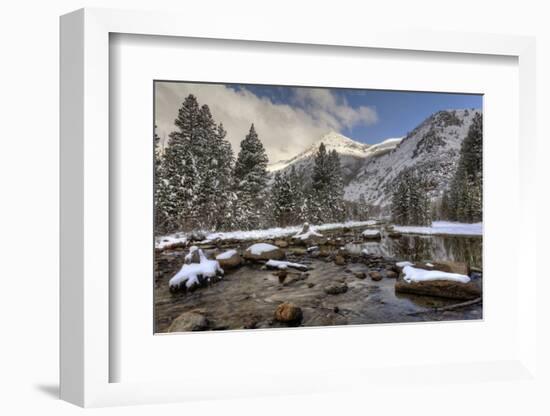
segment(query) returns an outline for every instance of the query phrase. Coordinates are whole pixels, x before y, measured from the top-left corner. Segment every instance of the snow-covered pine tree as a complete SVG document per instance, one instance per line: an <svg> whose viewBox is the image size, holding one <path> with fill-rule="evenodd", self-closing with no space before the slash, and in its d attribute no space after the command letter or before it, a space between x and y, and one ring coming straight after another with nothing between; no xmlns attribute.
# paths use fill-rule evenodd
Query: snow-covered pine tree
<svg viewBox="0 0 550 416"><path fill-rule="evenodd" d="M462 144L457 170L451 183L449 199L449 219L466 222L477 222L482 220L482 189L483 185L482 170L482 134L483 126L481 113L476 113L469 129L467 135Z"/></svg>
<svg viewBox="0 0 550 416"><path fill-rule="evenodd" d="M240 150L235 164L234 175L235 190L237 195L236 220L240 227L248 229L254 229L259 227L266 221L262 221L266 213L264 208L265 204L266 188L268 177L266 168L268 160L264 147L259 139L253 124L252 124L249 132L240 145Z"/></svg>
<svg viewBox="0 0 550 416"><path fill-rule="evenodd" d="M293 223L293 195L290 181L286 174L281 174L280 172L276 172L271 189L271 198L273 213L273 217L277 226L285 227Z"/></svg>
<svg viewBox="0 0 550 416"><path fill-rule="evenodd" d="M212 228L215 222L216 210L215 201L219 175L218 170L218 160L219 152L216 148L219 144L217 140L217 128L208 106L204 104L199 111L199 116L198 125L192 143L192 148L197 161L197 168L199 173L196 206L198 227L202 229L207 229Z"/></svg>
<svg viewBox="0 0 550 416"><path fill-rule="evenodd" d="M408 169L399 175L394 186L392 197L392 219L396 224L405 225L431 225L431 214L430 210L431 206L425 182L420 173L415 170Z"/></svg>
<svg viewBox="0 0 550 416"><path fill-rule="evenodd" d="M410 172L406 171L399 176L394 184L392 195L391 214L392 212L392 221L397 224L401 225L405 225L409 223L409 213L408 206L410 205L408 184Z"/></svg>
<svg viewBox="0 0 550 416"><path fill-rule="evenodd" d="M289 175L289 181L292 195L293 195L291 207L293 223L293 225L302 224L307 221L307 209L306 198L303 181L301 177L297 172L295 166L292 166Z"/></svg>
<svg viewBox="0 0 550 416"><path fill-rule="evenodd" d="M343 192L344 194L343 176L339 156L335 149L329 152L328 162L329 166L329 177L330 183L328 191L328 198L326 202L330 210L330 221L340 221L344 220L344 211Z"/></svg>
<svg viewBox="0 0 550 416"><path fill-rule="evenodd" d="M217 162L216 168L217 180L217 184L213 200L216 214L214 218L213 228L219 230L224 230L231 229L236 226L233 214L236 196L232 186L233 184L232 180L234 159L233 151L230 143L226 139L226 132L221 122L217 127L214 143L212 150L213 156Z"/></svg>
<svg viewBox="0 0 550 416"><path fill-rule="evenodd" d="M195 96L189 95L184 101L178 112L175 122L177 130L171 133L163 154L162 162L159 171L159 178L156 196L157 220L157 227L160 232L170 232L179 230L192 229L195 225L194 220L197 214L195 210L196 194L198 183L199 173L196 162L196 158L192 150L192 144L196 134L199 121L199 107Z"/></svg>
<svg viewBox="0 0 550 416"><path fill-rule="evenodd" d="M319 223L325 223L331 216L330 208L328 204L331 181L330 175L331 173L331 167L328 154L324 143L320 143L319 148L314 157L314 163L312 175L312 180L310 194L310 212L309 216L312 222Z"/></svg>

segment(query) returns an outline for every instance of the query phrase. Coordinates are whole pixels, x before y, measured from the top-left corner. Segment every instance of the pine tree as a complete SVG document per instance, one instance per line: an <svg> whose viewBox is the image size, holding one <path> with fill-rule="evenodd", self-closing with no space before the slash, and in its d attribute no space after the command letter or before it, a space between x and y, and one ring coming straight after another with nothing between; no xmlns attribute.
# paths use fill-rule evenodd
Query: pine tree
<svg viewBox="0 0 550 416"><path fill-rule="evenodd" d="M344 213L343 192L344 194L343 176L339 156L335 149L329 153L328 163L329 161L329 177L330 183L328 191L328 196L327 203L331 213L330 220L333 221L342 221L344 218Z"/></svg>
<svg viewBox="0 0 550 416"><path fill-rule="evenodd" d="M283 227L292 224L293 210L293 195L291 183L287 175L277 172L274 177L274 181L271 190L271 199L273 206L273 215L276 225Z"/></svg>
<svg viewBox="0 0 550 416"><path fill-rule="evenodd" d="M414 170L408 169L400 174L394 184L394 189L392 195L392 204L391 208L392 214L392 219L395 223L403 225L427 225L431 224L431 206L427 191L427 187L420 173Z"/></svg>
<svg viewBox="0 0 550 416"><path fill-rule="evenodd" d="M175 122L177 129L169 135L169 140L164 150L163 158L159 170L159 176L156 198L158 229L162 232L169 232L193 227L193 221L197 214L194 205L196 201L196 194L198 183L198 174L197 159L192 150L192 144L196 135L199 122L199 108L197 100L193 95L189 95L184 101L178 112Z"/></svg>
<svg viewBox="0 0 550 416"><path fill-rule="evenodd" d="M330 217L330 213L327 212L328 204L328 196L330 188L330 173L331 169L328 155L324 143L321 143L317 152L314 157L314 163L312 175L312 183L310 193L310 212L309 214L312 221L316 223L325 223Z"/></svg>
<svg viewBox="0 0 550 416"><path fill-rule="evenodd" d="M462 144L458 166L455 174L451 183L449 199L449 209L448 218L452 220L467 222L477 222L482 220L482 189L483 185L482 174L482 114L476 113L469 129L467 135Z"/></svg>
<svg viewBox="0 0 550 416"><path fill-rule="evenodd" d="M292 196L291 210L292 216L292 224L295 225L300 224L307 221L307 206L304 185L303 181L301 177L297 172L295 166L292 166L289 175L289 180Z"/></svg>
<svg viewBox="0 0 550 416"><path fill-rule="evenodd" d="M262 223L262 215L266 213L263 208L265 204L266 188L268 177L266 169L268 160L265 150L252 124L248 134L240 145L240 151L238 155L234 170L234 184L237 197L236 218L237 222L241 227L251 229L258 228Z"/></svg>

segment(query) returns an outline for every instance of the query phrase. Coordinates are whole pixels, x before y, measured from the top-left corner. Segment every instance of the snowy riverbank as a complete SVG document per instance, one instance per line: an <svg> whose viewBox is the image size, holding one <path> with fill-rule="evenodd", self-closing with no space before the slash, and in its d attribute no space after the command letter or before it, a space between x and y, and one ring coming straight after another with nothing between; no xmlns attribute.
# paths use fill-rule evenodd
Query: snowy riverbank
<svg viewBox="0 0 550 416"><path fill-rule="evenodd" d="M303 226L296 226L281 228L280 227L261 230L220 232L209 233L203 242L227 240L250 241L264 239L270 239L288 237L296 234L302 230ZM348 227L349 228L368 226L375 225L377 222L373 220L367 221L351 221L340 223L323 224L318 226L311 226L316 231L325 231ZM188 237L184 232L155 238L155 248L162 249L175 244L187 243Z"/></svg>
<svg viewBox="0 0 550 416"><path fill-rule="evenodd" d="M394 226L395 231L405 234L416 234L439 235L455 235L478 236L483 236L483 228L482 223L471 223L473 224L442 221L434 221L431 226Z"/></svg>

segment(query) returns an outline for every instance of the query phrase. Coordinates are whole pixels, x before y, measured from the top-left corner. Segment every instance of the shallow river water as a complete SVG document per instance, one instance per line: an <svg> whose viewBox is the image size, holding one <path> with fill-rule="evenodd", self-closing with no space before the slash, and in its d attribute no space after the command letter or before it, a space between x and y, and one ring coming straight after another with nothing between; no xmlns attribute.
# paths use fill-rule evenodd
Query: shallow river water
<svg viewBox="0 0 550 416"><path fill-rule="evenodd" d="M283 284L272 270L267 270L258 264L248 264L227 273L221 281L209 287L199 289L192 293L169 293L168 280L181 267L186 250L181 249L157 254L157 264L163 264L157 273L155 285L155 332L167 332L172 321L181 313L196 310L208 318L210 329L276 328L284 326L273 319L274 310L281 302L290 302L300 306L303 312L302 326L312 326L466 320L482 318L482 304L437 313L433 308L452 305L461 301L423 296L397 294L394 289L395 279L387 277L375 282L371 278L359 279L354 272L384 271L386 266L382 263L379 267L360 262L349 262L345 266L337 265L328 258L312 258L303 255L303 249L289 247L286 251L288 260L308 263L311 268L306 275L291 271ZM421 236L403 236L394 240L385 234L380 242L358 242L356 232L346 233L348 243L344 247L350 252L359 254L362 250L396 260L425 261L449 260L464 261L478 268L482 266L481 237ZM348 287L347 292L336 295L325 294L324 288L334 282L345 282ZM207 255L212 258L224 247L207 249Z"/></svg>

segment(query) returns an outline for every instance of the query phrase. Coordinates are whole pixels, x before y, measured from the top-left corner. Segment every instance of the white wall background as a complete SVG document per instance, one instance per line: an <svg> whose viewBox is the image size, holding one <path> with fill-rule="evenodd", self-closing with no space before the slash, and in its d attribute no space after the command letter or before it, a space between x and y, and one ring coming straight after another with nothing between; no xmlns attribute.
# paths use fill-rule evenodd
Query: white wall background
<svg viewBox="0 0 550 416"><path fill-rule="evenodd" d="M83 410L57 400L58 370L58 63L58 16L83 6L146 9L180 10L209 21L208 16L215 13L235 22L237 32L246 32L246 28L261 25L266 21L280 22L282 31L288 25L310 26L321 25L332 31L343 25L369 26L378 25L429 28L440 30L537 35L538 63L538 114L540 214L544 214L548 195L548 162L550 130L547 119L550 112L550 29L544 1L494 1L462 0L455 2L421 0L351 1L244 1L94 0L83 1L55 0L13 0L3 2L0 14L0 116L2 120L0 162L2 189L0 220L0 310L2 337L0 344L0 409L2 414L76 414ZM237 414L385 414L410 413L457 415L490 413L495 414L548 414L550 405L543 399L550 389L546 385L546 392L523 385L500 383L474 387L461 385L453 395L448 388L435 386L431 392L388 393L381 396L336 394L328 396L291 397L217 402L92 410L100 414ZM549 331L541 326L540 335L544 342L539 357L540 365L548 376ZM548 219L540 218L539 239L540 259L544 260L548 245L544 241L548 232ZM540 322L548 325L549 305L540 304ZM549 284L544 282L538 292L548 293Z"/></svg>

